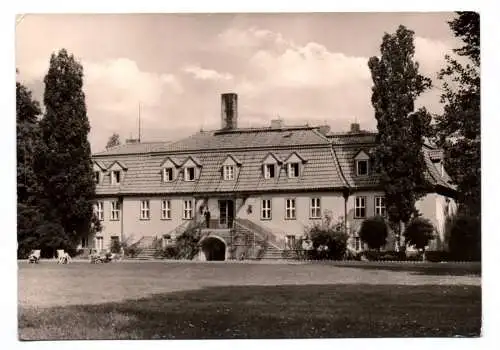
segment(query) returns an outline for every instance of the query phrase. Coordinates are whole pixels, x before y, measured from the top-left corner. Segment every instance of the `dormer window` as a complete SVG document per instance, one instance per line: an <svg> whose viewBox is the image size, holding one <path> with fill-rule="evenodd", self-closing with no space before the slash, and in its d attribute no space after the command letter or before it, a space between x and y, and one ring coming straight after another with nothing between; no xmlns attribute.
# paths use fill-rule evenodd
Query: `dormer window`
<svg viewBox="0 0 500 350"><path fill-rule="evenodd" d="M234 166L232 165L225 165L223 168L223 176L224 180L233 180L234 178Z"/></svg>
<svg viewBox="0 0 500 350"><path fill-rule="evenodd" d="M113 170L111 173L111 184L114 185L119 185L121 180L121 172L118 170Z"/></svg>
<svg viewBox="0 0 500 350"><path fill-rule="evenodd" d="M299 173L300 165L299 163L288 163L288 177L290 178L294 178L299 177Z"/></svg>
<svg viewBox="0 0 500 350"><path fill-rule="evenodd" d="M163 168L163 182L169 182L173 181L173 168Z"/></svg>
<svg viewBox="0 0 500 350"><path fill-rule="evenodd" d="M357 160L356 163L356 172L358 176L363 176L368 175L368 160Z"/></svg>
<svg viewBox="0 0 500 350"><path fill-rule="evenodd" d="M275 164L265 164L264 167L264 176L266 179L275 178Z"/></svg>
<svg viewBox="0 0 500 350"><path fill-rule="evenodd" d="M99 184L100 182L100 173L101 175L100 171L94 171L94 180L96 184Z"/></svg>
<svg viewBox="0 0 500 350"><path fill-rule="evenodd" d="M184 169L184 173L185 181L194 181L195 179L195 167L187 167L185 168Z"/></svg>

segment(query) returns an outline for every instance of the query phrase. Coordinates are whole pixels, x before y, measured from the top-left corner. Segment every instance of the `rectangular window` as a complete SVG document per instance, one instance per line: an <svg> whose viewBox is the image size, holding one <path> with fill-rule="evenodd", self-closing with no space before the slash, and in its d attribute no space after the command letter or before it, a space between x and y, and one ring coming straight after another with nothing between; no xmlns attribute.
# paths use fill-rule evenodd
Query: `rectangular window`
<svg viewBox="0 0 500 350"><path fill-rule="evenodd" d="M361 241L360 237L354 237L354 249L357 251L361 250Z"/></svg>
<svg viewBox="0 0 500 350"><path fill-rule="evenodd" d="M149 220L150 218L150 204L149 200L143 200L141 201L140 212L140 219L143 220Z"/></svg>
<svg viewBox="0 0 500 350"><path fill-rule="evenodd" d="M226 165L225 167L224 165L223 172L224 180L233 180L234 178L234 167L231 165Z"/></svg>
<svg viewBox="0 0 500 350"><path fill-rule="evenodd" d="M166 220L170 220L171 218L171 201L169 200L162 200L161 203L161 219Z"/></svg>
<svg viewBox="0 0 500 350"><path fill-rule="evenodd" d="M290 178L294 178L299 177L299 163L289 163L288 166L288 175Z"/></svg>
<svg viewBox="0 0 500 350"><path fill-rule="evenodd" d="M86 237L82 237L81 243L81 247L84 248L88 248L88 238Z"/></svg>
<svg viewBox="0 0 500 350"><path fill-rule="evenodd" d="M357 174L359 176L369 175L368 174L368 160L359 160L356 162Z"/></svg>
<svg viewBox="0 0 500 350"><path fill-rule="evenodd" d="M184 200L183 217L183 219L187 220L191 220L193 216L193 209L192 200Z"/></svg>
<svg viewBox="0 0 500 350"><path fill-rule="evenodd" d="M100 182L100 171L95 171L94 174L94 180L96 184L99 184Z"/></svg>
<svg viewBox="0 0 500 350"><path fill-rule="evenodd" d="M271 219L271 199L263 199L261 205L261 219L267 219L265 220Z"/></svg>
<svg viewBox="0 0 500 350"><path fill-rule="evenodd" d="M386 217L386 210L385 197L381 196L376 196L375 199L375 215Z"/></svg>
<svg viewBox="0 0 500 350"><path fill-rule="evenodd" d="M321 205L320 198L311 198L310 217L313 218L320 218L321 216Z"/></svg>
<svg viewBox="0 0 500 350"><path fill-rule="evenodd" d="M102 236L99 236L95 238L96 240L96 248L98 251L102 251L104 248L104 241Z"/></svg>
<svg viewBox="0 0 500 350"><path fill-rule="evenodd" d="M285 245L286 249L295 249L296 243L296 239L295 235L287 235L286 238Z"/></svg>
<svg viewBox="0 0 500 350"><path fill-rule="evenodd" d="M274 178L275 176L275 165L273 164L265 164L264 167L264 177L267 179Z"/></svg>
<svg viewBox="0 0 500 350"><path fill-rule="evenodd" d="M111 204L111 220L117 221L115 220L120 220L120 202L116 201L112 201Z"/></svg>
<svg viewBox="0 0 500 350"><path fill-rule="evenodd" d="M98 220L103 221L104 219L104 202L100 201L94 205L94 209L97 216Z"/></svg>
<svg viewBox="0 0 500 350"><path fill-rule="evenodd" d="M112 185L119 185L121 180L121 176L120 171L116 170L115 170L111 172L111 181Z"/></svg>
<svg viewBox="0 0 500 350"><path fill-rule="evenodd" d="M286 209L285 218L288 219L296 219L296 212L295 199L286 199Z"/></svg>
<svg viewBox="0 0 500 350"><path fill-rule="evenodd" d="M355 200L355 218L365 218L366 216L366 197L356 197Z"/></svg>
<svg viewBox="0 0 500 350"><path fill-rule="evenodd" d="M194 181L195 179L195 168L193 167L188 167L186 168L185 169L185 181Z"/></svg>
<svg viewBox="0 0 500 350"><path fill-rule="evenodd" d="M115 249L118 247L120 247L120 241L118 236L111 236L111 243L110 248L115 247ZM119 252L114 252L117 253Z"/></svg>
<svg viewBox="0 0 500 350"><path fill-rule="evenodd" d="M173 181L173 169L171 168L164 168L163 171L163 182L169 182Z"/></svg>

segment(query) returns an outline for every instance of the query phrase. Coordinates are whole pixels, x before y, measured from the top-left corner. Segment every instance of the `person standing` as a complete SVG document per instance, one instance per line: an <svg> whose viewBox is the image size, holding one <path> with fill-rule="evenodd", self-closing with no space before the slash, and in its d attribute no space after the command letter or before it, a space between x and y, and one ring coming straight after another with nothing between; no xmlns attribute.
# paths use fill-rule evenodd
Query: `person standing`
<svg viewBox="0 0 500 350"><path fill-rule="evenodd" d="M206 223L206 228L209 228L210 224L210 220L211 214L207 206L207 209L206 209L204 214Z"/></svg>

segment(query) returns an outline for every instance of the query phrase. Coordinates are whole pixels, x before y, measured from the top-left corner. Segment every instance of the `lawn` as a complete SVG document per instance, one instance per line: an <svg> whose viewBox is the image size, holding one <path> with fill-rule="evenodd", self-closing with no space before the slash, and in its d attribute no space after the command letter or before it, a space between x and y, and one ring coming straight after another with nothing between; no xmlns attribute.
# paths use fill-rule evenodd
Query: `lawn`
<svg viewBox="0 0 500 350"><path fill-rule="evenodd" d="M258 338L397 337L479 336L481 326L481 297L480 280L477 269L440 265L399 268L368 265L342 266L327 264L175 263L152 262L93 265L82 262L63 266L43 261L40 265L19 264L19 333L22 340L56 339L183 339Z"/></svg>

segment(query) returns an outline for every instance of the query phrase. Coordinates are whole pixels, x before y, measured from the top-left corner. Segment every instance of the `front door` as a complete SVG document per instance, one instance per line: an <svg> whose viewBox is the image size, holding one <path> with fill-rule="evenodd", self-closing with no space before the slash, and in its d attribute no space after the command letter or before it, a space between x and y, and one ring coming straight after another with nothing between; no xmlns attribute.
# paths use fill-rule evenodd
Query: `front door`
<svg viewBox="0 0 500 350"><path fill-rule="evenodd" d="M219 200L219 209L220 213L219 218L219 224L224 228L231 228L233 223L234 217L234 204L233 200Z"/></svg>

